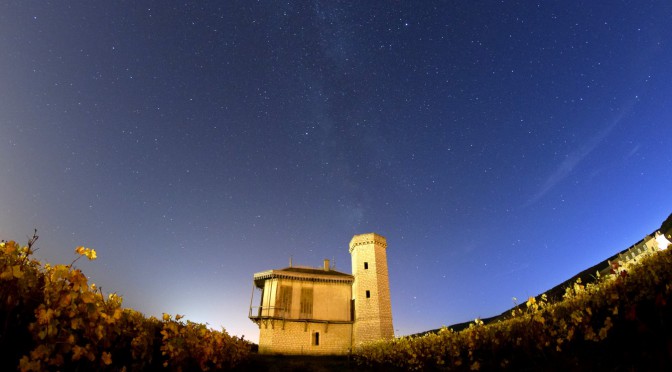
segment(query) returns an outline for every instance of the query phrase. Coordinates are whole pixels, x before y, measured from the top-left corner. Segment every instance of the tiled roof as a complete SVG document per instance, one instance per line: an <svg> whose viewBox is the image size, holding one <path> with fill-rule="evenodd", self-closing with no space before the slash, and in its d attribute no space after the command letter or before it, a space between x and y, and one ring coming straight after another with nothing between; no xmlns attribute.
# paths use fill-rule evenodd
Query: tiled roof
<svg viewBox="0 0 672 372"><path fill-rule="evenodd" d="M325 271L324 269L320 268L295 267L287 267L276 271L304 273L309 274L330 275L335 276L345 276L350 277L350 274L346 274L335 270L331 270Z"/></svg>
<svg viewBox="0 0 672 372"><path fill-rule="evenodd" d="M276 270L271 270L255 273L254 276L255 285L262 286L262 281L267 279L276 278L282 278L295 280L310 281L338 282L345 283L351 283L355 280L352 275L343 273L335 270L326 270L319 268L297 267L285 267L287 268Z"/></svg>

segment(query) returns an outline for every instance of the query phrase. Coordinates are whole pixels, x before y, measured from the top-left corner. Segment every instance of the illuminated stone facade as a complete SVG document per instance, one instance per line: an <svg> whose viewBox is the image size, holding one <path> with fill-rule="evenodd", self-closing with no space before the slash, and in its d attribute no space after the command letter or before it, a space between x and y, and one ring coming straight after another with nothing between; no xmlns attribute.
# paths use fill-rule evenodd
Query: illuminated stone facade
<svg viewBox="0 0 672 372"><path fill-rule="evenodd" d="M384 237L374 234L355 235L350 243L350 249L353 275L355 280L352 289L355 308L354 335L353 342L355 346L362 342L394 338L392 319L390 292L386 253L387 243Z"/></svg>
<svg viewBox="0 0 672 372"><path fill-rule="evenodd" d="M352 275L336 271L329 267L329 261L325 260L323 268L294 267L266 271L254 274L253 300L255 290L261 289L259 306L250 306L249 317L260 327L259 352L265 354L294 354L333 355L349 353L353 347L362 342L394 338L386 253L387 244L384 237L372 233L353 236L349 246L352 260Z"/></svg>

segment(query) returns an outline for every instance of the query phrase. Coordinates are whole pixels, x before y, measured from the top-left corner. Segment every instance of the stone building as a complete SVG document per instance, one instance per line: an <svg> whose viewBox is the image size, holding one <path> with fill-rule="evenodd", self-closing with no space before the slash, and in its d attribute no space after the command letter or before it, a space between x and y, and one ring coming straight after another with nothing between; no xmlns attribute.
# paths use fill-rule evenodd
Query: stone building
<svg viewBox="0 0 672 372"><path fill-rule="evenodd" d="M363 342L394 337L386 253L387 245L385 238L374 233L354 235L349 245L352 267L352 275L331 269L329 260L324 260L323 268L295 267L290 264L287 268L254 273L252 299L257 290L261 290L259 306L255 306L251 303L249 317L260 328L259 353L327 355L325 354L346 354L355 346Z"/></svg>

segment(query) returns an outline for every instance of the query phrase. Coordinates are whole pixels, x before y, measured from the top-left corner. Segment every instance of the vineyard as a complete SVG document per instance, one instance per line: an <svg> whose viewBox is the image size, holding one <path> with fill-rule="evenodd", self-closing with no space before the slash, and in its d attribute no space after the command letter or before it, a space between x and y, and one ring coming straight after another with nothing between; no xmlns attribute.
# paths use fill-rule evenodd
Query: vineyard
<svg viewBox="0 0 672 372"><path fill-rule="evenodd" d="M33 235L25 247L13 241L0 241L0 370L7 371L79 370L138 371L163 369L172 371L211 370L232 369L247 359L252 345L243 339L231 336L225 331L212 330L204 325L182 320L182 316L163 314L162 319L147 317L137 311L122 307L122 298L114 293L106 295L94 284L89 284L86 276L73 265L80 259L95 260L97 255L94 249L82 247L75 248L76 257L69 265L46 265L32 257L37 236Z"/></svg>
<svg viewBox="0 0 672 372"><path fill-rule="evenodd" d="M353 356L360 368L371 370L444 370L448 371L497 370L672 370L672 248L645 255L629 263L623 263L614 274L603 276L593 283L576 282L566 288L563 298L557 302L548 301L545 296L533 298L511 311L508 318L485 325L479 318L459 332L448 328L424 335L366 344L354 351ZM251 343L222 331L211 330L204 325L183 320L183 316L164 314L161 319L146 317L138 311L122 307L122 298L113 293L106 295L74 265L81 259L95 260L97 255L93 249L77 246L73 262L67 265L44 264L33 257L36 234L23 246L9 240L0 243L0 371L82 370L125 371L166 370L174 371L244 369L253 365L262 369L270 362L260 359L250 362ZM273 368L278 368L278 360L272 359ZM349 359L338 368L349 367ZM318 359L304 363L320 364Z"/></svg>
<svg viewBox="0 0 672 372"><path fill-rule="evenodd" d="M583 284L580 280L567 288L562 300L551 304L544 295L539 301L533 297L512 311L508 319L485 325L478 318L465 329L457 332L447 328L418 337L405 337L367 344L354 351L355 358L361 365L386 369L466 371L471 370L551 370L555 371L576 370L672 370L672 248L645 256L631 263L626 263L615 273L601 277L595 283Z"/></svg>

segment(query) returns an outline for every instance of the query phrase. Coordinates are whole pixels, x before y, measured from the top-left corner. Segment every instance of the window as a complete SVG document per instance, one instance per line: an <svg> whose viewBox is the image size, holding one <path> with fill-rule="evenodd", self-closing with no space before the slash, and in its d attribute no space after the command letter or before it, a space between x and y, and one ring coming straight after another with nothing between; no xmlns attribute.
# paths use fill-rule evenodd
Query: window
<svg viewBox="0 0 672 372"><path fill-rule="evenodd" d="M366 290L366 298L370 298L370 291L368 290Z"/></svg>
<svg viewBox="0 0 672 372"><path fill-rule="evenodd" d="M286 285L282 285L278 293L278 297L276 301L276 316L286 317L290 316L291 305L292 301L292 286Z"/></svg>
<svg viewBox="0 0 672 372"><path fill-rule="evenodd" d="M313 288L301 288L300 311L300 318L304 319L308 319L312 318L313 302Z"/></svg>
<svg viewBox="0 0 672 372"><path fill-rule="evenodd" d="M315 332L313 335L313 345L315 346L319 346L319 340L320 342L319 335L320 337L319 332Z"/></svg>
<svg viewBox="0 0 672 372"><path fill-rule="evenodd" d="M368 270L368 262L364 262L364 269L367 270Z"/></svg>

